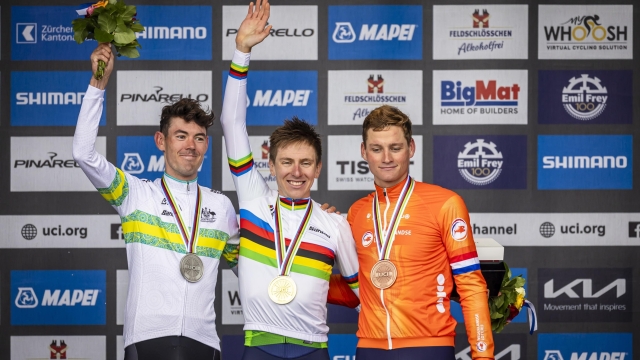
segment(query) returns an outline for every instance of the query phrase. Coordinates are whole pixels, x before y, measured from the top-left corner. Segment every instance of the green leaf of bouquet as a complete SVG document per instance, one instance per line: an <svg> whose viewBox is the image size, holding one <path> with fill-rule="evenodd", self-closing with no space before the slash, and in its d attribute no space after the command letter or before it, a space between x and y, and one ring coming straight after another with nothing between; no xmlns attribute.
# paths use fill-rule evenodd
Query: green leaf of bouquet
<svg viewBox="0 0 640 360"><path fill-rule="evenodd" d="M95 8L91 16L91 18L97 17L106 10L104 9L106 8L100 7L96 8Z"/></svg>
<svg viewBox="0 0 640 360"><path fill-rule="evenodd" d="M135 22L131 24L130 29L134 32L143 32L145 29L143 25L138 22Z"/></svg>
<svg viewBox="0 0 640 360"><path fill-rule="evenodd" d="M491 319L498 319L503 317L503 315L499 313L491 313Z"/></svg>
<svg viewBox="0 0 640 360"><path fill-rule="evenodd" d="M132 5L127 5L121 13L120 13L122 17L128 17L130 18L134 16L135 13L136 15L136 7Z"/></svg>
<svg viewBox="0 0 640 360"><path fill-rule="evenodd" d="M74 39L78 44L82 44L85 40L87 37L88 33L86 30L82 30L80 31L74 31Z"/></svg>
<svg viewBox="0 0 640 360"><path fill-rule="evenodd" d="M101 30L102 30L109 33L113 33L116 28L116 21L111 15L104 13L98 17L98 24Z"/></svg>
<svg viewBox="0 0 640 360"><path fill-rule="evenodd" d="M131 58L136 58L140 56L140 55L137 49L136 48L128 47L120 47L118 50L121 55Z"/></svg>
<svg viewBox="0 0 640 360"><path fill-rule="evenodd" d="M501 296L496 298L494 303L497 308L503 307L502 306L504 302L504 296Z"/></svg>
<svg viewBox="0 0 640 360"><path fill-rule="evenodd" d="M115 31L115 33L118 33L127 31L128 27L126 26L124 21L122 19L118 19L117 21L117 25Z"/></svg>
<svg viewBox="0 0 640 360"><path fill-rule="evenodd" d="M77 31L82 31L85 29L86 29L88 22L87 20L83 18L82 19L78 18L80 19L75 19L72 21L72 25L74 32Z"/></svg>
<svg viewBox="0 0 640 360"><path fill-rule="evenodd" d="M513 279L515 279L516 280L514 284L515 287L518 288L523 287L526 281L523 277L519 276Z"/></svg>
<svg viewBox="0 0 640 360"><path fill-rule="evenodd" d="M104 31L100 28L96 28L94 32L95 40L102 43L109 43L114 40L114 36L109 33Z"/></svg>
<svg viewBox="0 0 640 360"><path fill-rule="evenodd" d="M116 32L114 35L114 39L117 43L126 44L127 44L137 39L134 32L129 29L125 29L127 30L120 32Z"/></svg>

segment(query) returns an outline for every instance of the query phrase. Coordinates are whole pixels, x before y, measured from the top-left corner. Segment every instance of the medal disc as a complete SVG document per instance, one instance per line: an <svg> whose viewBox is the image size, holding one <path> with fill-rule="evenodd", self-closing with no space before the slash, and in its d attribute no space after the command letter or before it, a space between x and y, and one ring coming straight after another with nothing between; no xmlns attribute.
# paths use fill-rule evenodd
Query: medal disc
<svg viewBox="0 0 640 360"><path fill-rule="evenodd" d="M180 271L185 280L193 283L199 281L202 277L204 268L202 260L194 253L187 253L182 259L180 263Z"/></svg>
<svg viewBox="0 0 640 360"><path fill-rule="evenodd" d="M391 261L387 260L380 260L372 267L370 275L371 281L376 288L383 289L387 289L393 285L397 277L397 268Z"/></svg>
<svg viewBox="0 0 640 360"><path fill-rule="evenodd" d="M268 289L268 294L271 300L277 304L283 305L288 303L292 301L295 297L297 292L297 287L294 281L291 277L287 276L279 276L274 279L270 282Z"/></svg>

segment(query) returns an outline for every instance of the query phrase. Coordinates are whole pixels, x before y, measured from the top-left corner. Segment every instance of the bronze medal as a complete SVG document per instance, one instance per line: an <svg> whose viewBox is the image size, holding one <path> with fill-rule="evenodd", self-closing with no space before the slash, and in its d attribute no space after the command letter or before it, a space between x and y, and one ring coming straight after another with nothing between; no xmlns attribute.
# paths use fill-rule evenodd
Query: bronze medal
<svg viewBox="0 0 640 360"><path fill-rule="evenodd" d="M380 260L371 268L370 278L372 283L375 287L383 290L388 288L392 286L396 280L398 274L396 266L392 262L388 260Z"/></svg>

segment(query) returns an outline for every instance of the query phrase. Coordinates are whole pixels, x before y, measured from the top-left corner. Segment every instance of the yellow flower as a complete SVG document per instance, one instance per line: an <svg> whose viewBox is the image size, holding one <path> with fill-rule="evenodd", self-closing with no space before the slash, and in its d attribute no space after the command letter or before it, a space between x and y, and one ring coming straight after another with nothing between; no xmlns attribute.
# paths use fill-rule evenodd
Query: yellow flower
<svg viewBox="0 0 640 360"><path fill-rule="evenodd" d="M92 7L97 8L102 7L106 7L106 6L109 2L109 0L101 0L96 3L97 4L92 5Z"/></svg>
<svg viewBox="0 0 640 360"><path fill-rule="evenodd" d="M515 302L514 306L519 310L522 308L524 301L524 295L520 294L519 293Z"/></svg>

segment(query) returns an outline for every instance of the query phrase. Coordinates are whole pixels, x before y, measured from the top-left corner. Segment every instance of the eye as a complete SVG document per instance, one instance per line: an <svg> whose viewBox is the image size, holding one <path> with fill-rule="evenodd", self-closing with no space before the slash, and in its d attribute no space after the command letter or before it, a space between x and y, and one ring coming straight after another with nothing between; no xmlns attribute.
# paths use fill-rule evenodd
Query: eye
<svg viewBox="0 0 640 360"><path fill-rule="evenodd" d="M201 136L197 136L199 137L196 137L196 141L200 142L204 142L205 140L205 138Z"/></svg>
<svg viewBox="0 0 640 360"><path fill-rule="evenodd" d="M185 139L186 137L185 135L179 134L181 135L177 135L176 137L181 140Z"/></svg>

